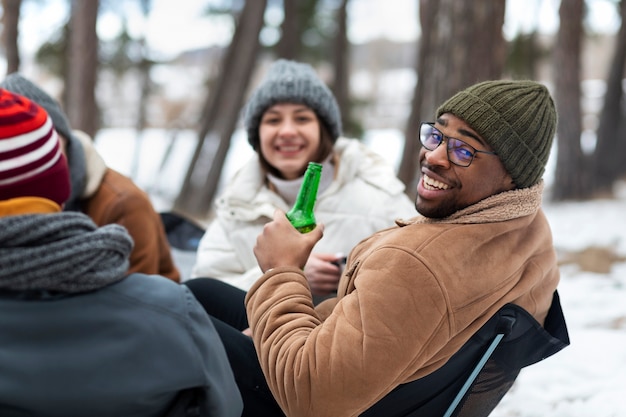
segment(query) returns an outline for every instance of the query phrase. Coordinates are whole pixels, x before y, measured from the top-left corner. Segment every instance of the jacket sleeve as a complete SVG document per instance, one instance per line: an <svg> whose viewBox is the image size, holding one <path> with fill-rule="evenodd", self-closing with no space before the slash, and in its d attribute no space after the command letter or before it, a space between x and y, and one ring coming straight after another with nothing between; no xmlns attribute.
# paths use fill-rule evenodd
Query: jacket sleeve
<svg viewBox="0 0 626 417"><path fill-rule="evenodd" d="M354 291L339 300L326 320L322 321L313 307L306 280L301 271L293 268L278 268L268 271L249 291L246 300L247 312L260 362L274 396L287 415L326 417L341 415L359 415L399 384L405 382L419 370L430 365L428 362L450 337L449 306L441 288L430 272L413 254L387 249L371 256L360 268ZM380 269L381 264L394 266Z"/></svg>
<svg viewBox="0 0 626 417"><path fill-rule="evenodd" d="M130 257L129 273L138 272L151 275L158 274L166 277L176 282L180 282L180 273L174 264L171 256L170 249L161 219L154 209L148 197L138 190L134 192L129 192L120 196L111 210L112 221L125 227L134 241L134 245Z"/></svg>
<svg viewBox="0 0 626 417"><path fill-rule="evenodd" d="M220 221L216 219L208 227L199 244L197 252L196 261L191 273L191 278L206 277L218 279L236 287L244 291L248 291L251 286L255 282L262 276L262 272L258 266L248 269L245 268L234 247L228 234L225 230Z"/></svg>
<svg viewBox="0 0 626 417"><path fill-rule="evenodd" d="M226 354L224 347L216 330L205 311L193 296L188 288L181 285L186 297L189 308L189 324L188 328L192 339L197 347L198 358L190 358L189 363L196 367L199 363L204 382L204 393L201 397L201 411L199 415L217 417L239 417L243 409L243 402Z"/></svg>

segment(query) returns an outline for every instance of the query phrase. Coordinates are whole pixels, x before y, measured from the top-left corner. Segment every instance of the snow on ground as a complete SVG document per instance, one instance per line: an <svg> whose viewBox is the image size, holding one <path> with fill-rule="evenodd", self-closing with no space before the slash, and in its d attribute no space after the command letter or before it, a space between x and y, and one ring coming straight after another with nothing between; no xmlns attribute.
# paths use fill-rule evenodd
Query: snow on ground
<svg viewBox="0 0 626 417"><path fill-rule="evenodd" d="M492 414L492 417L620 417L626 416L626 314L626 223L626 184L622 184L615 200L600 200L572 203L544 203L544 209L553 230L555 247L563 259L559 292L572 344L552 357L523 370L512 388ZM167 210L182 181L195 139L193 132L182 132L177 138L171 157L162 165L163 156L171 140L159 131L147 131L139 143L131 130L102 130L96 139L96 146L109 165L123 173L132 176L139 185L150 193L158 210ZM391 131L368 132L366 142L397 166L401 140L400 133ZM224 181L253 154L243 135L239 131L235 136L226 164ZM132 167L135 149L139 149L138 168L134 173ZM582 261L591 256L591 264L597 272L587 271L589 263ZM548 184L551 177L550 168L545 176ZM587 250L596 247L597 252Z"/></svg>

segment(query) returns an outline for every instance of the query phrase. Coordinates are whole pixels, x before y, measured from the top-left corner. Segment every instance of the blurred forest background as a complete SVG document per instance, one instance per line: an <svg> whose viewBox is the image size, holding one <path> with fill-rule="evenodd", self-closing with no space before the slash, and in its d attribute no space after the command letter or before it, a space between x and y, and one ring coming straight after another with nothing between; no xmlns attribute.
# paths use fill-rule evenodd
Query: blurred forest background
<svg viewBox="0 0 626 417"><path fill-rule="evenodd" d="M114 127L132 128L138 139L147 128L163 129L174 144L180 131L192 130L195 136L193 153L184 169L184 179L172 203L172 209L194 218L205 218L213 203L234 133L240 126L240 112L249 94L272 61L280 57L310 62L334 91L342 112L345 136L363 138L370 129L397 129L404 140L397 171L412 198L417 180L419 147L418 128L420 121L431 120L438 104L460 89L481 80L507 78L540 80L550 88L560 114L554 153L556 171L547 196L553 201L577 201L613 195L615 184L626 177L626 25L626 0L414 0L410 7L400 0L163 0L173 6L171 19L156 30L175 42L196 28L175 23L176 5L200 3L199 14L205 17L210 30L193 33L201 46L171 54L165 53L148 37L149 22L159 0L2 0L2 50L5 74L20 71L61 102L73 128L82 130L95 138L102 129ZM352 35L358 7L377 1L389 8L406 8L417 29L411 39L395 40L380 36L359 43ZM25 22L36 17L46 22L45 39L34 40ZM554 31L542 32L539 24L547 10L555 11ZM512 23L522 12L532 23L516 26ZM380 17L361 13L358 18L374 21ZM51 19L58 12L62 19Z"/></svg>

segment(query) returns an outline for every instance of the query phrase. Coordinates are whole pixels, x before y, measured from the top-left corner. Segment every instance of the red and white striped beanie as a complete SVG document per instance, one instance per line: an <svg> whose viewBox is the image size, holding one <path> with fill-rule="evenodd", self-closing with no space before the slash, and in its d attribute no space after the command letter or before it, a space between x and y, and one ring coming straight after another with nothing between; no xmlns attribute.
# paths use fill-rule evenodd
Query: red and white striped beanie
<svg viewBox="0 0 626 417"><path fill-rule="evenodd" d="M0 200L5 200L17 197L42 197L63 205L70 196L70 178L66 159L61 150L61 145L51 120L43 108L26 98L0 88Z"/></svg>

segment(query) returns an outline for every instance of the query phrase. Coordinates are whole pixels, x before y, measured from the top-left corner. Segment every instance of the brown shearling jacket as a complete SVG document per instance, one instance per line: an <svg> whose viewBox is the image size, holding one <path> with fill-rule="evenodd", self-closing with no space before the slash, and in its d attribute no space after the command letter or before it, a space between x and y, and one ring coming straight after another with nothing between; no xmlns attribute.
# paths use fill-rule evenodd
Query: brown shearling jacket
<svg viewBox="0 0 626 417"><path fill-rule="evenodd" d="M146 193L137 187L130 179L110 168L106 168L104 175L98 188L89 198L82 201L82 211L90 217L99 226L115 223L125 227L134 241L134 245L130 257L129 273L138 272L146 274L158 274L180 283L180 274L173 261L170 248L160 216L154 209Z"/></svg>
<svg viewBox="0 0 626 417"><path fill-rule="evenodd" d="M290 268L277 268L267 271L246 295L247 312L261 366L274 396L287 416L343 417L359 415L400 384L418 379L440 368L503 304L517 303L543 323L559 280L559 273L549 225L540 207L543 183L534 187L497 194L441 220L417 217L377 233L360 243L351 253L339 286L338 296L314 307L306 279L301 270Z"/></svg>

